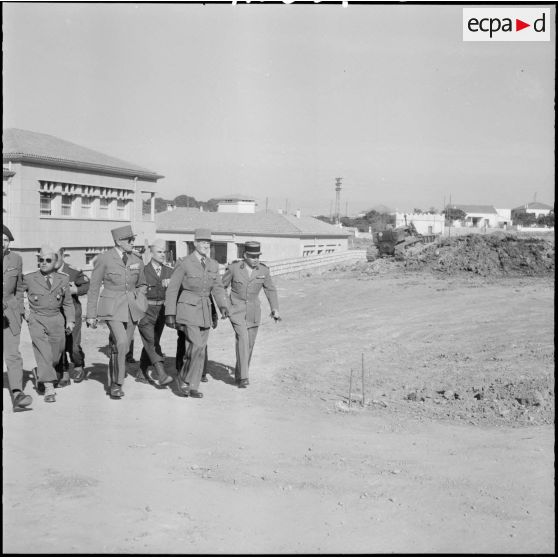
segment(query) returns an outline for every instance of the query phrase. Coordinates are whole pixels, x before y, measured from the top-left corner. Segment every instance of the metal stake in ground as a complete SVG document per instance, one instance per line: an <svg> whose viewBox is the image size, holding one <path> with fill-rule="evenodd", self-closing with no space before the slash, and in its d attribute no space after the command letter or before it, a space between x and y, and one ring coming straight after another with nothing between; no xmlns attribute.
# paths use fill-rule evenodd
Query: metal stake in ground
<svg viewBox="0 0 558 558"><path fill-rule="evenodd" d="M352 394L353 373L353 369L351 369L350 373L349 392L349 400L348 404L349 408L351 406Z"/></svg>
<svg viewBox="0 0 558 558"><path fill-rule="evenodd" d="M362 353L361 373L362 385L362 404L363 408L366 404L365 391L365 380L364 375L365 377L364 368L364 353Z"/></svg>

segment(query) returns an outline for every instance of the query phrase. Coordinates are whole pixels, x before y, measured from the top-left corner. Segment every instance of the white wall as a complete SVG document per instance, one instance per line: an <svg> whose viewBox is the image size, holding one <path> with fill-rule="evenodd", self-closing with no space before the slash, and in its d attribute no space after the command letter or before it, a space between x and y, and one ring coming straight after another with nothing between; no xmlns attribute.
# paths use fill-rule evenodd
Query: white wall
<svg viewBox="0 0 558 558"><path fill-rule="evenodd" d="M269 236L212 234L213 242L227 242L227 259L229 263L237 259L237 244L242 244L248 241L256 241L261 243L262 255L260 259L264 262L269 262L301 257L307 252L311 251L314 255L319 253L324 254L328 252L348 250L348 242L346 238L306 238ZM157 236L166 241L176 241L177 259L186 256L188 252L187 241L194 242L194 233L176 233L158 232Z"/></svg>
<svg viewBox="0 0 558 558"><path fill-rule="evenodd" d="M407 224L413 223L419 234L443 234L445 227L445 216L437 214L409 213L396 213L396 227L405 226L405 215L407 220Z"/></svg>
<svg viewBox="0 0 558 558"><path fill-rule="evenodd" d="M153 237L155 233L154 215L150 216L148 221L143 219L140 192L145 191L155 193L156 183L140 180L135 183L132 179L102 175L93 173L43 167L36 165L16 163L11 165L11 169L17 173L11 179L7 192L8 208L4 222L11 230L15 239L12 245L13 249L21 253L24 260L24 269L36 269L36 251L43 244L48 242L58 246L65 246L72 254L72 264L81 267L85 266L85 254L87 248L109 247L113 245L110 230L130 223L138 236L136 245L144 245L144 239ZM137 194L130 209L130 217L126 220L54 216L40 216L39 181L48 181L111 188L122 188L136 190Z"/></svg>

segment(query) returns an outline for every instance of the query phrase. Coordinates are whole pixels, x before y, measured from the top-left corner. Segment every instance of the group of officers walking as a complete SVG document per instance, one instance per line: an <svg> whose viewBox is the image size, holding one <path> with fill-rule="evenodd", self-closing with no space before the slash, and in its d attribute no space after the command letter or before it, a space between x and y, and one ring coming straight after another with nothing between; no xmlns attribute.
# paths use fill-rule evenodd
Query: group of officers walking
<svg viewBox="0 0 558 558"><path fill-rule="evenodd" d="M37 366L33 371L36 389L46 402L56 402L56 389L80 382L86 378L84 354L81 344L82 306L79 297L87 294L86 325L94 329L103 320L109 329L109 375L108 394L113 399L123 398L127 358L137 325L143 344L136 380L162 388L176 381L176 393L184 397L201 398L200 382L207 381L207 345L210 329L218 324L218 310L222 319L229 318L234 331L236 343L235 382L240 389L249 386L248 370L261 317L259 295L262 287L268 299L273 320L280 320L277 293L268 268L260 261L260 242L245 242L243 259L230 263L221 277L218 262L210 258L211 230L198 228L194 234L194 252L176 262L174 269L167 265L164 241L156 239L149 245L150 259L146 265L134 248L134 234L130 225L111 230L115 246L97 257L90 279L81 271L65 263L63 249L45 245L40 249L38 270L23 274L21 256L8 248L14 239L9 229L3 225L3 272L4 356L14 411L27 410L32 402L31 396L23 392L23 363L19 349L22 320L27 322ZM160 341L165 326L177 329L176 380L167 372ZM67 351L73 366L72 377L65 362Z"/></svg>

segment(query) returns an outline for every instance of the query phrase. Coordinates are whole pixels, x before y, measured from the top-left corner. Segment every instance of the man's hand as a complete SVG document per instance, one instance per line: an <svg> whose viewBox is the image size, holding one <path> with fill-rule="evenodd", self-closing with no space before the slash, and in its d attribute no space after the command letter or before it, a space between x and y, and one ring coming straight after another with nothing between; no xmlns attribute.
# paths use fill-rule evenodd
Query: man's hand
<svg viewBox="0 0 558 558"><path fill-rule="evenodd" d="M271 317L277 322L281 321L282 319L279 314L278 310L273 310L271 313Z"/></svg>
<svg viewBox="0 0 558 558"><path fill-rule="evenodd" d="M165 322L166 326L171 328L176 329L177 327L176 320L176 316L174 315L167 315L165 318Z"/></svg>
<svg viewBox="0 0 558 558"><path fill-rule="evenodd" d="M92 329L96 329L97 327L97 319L93 319L90 318L86 319L86 323L87 327L91 327Z"/></svg>
<svg viewBox="0 0 558 558"><path fill-rule="evenodd" d="M167 288L170 282L170 278L166 278L168 279L163 279L162 282L162 286L165 288Z"/></svg>
<svg viewBox="0 0 558 558"><path fill-rule="evenodd" d="M66 334L71 334L75 326L74 322L67 322L66 325Z"/></svg>
<svg viewBox="0 0 558 558"><path fill-rule="evenodd" d="M70 283L69 284L69 291L73 296L73 294L77 294L78 290L76 285L74 285L76 284L72 282Z"/></svg>
<svg viewBox="0 0 558 558"><path fill-rule="evenodd" d="M220 307L219 310L220 310L222 319L225 319L230 317L230 313L228 308L224 306L222 307Z"/></svg>

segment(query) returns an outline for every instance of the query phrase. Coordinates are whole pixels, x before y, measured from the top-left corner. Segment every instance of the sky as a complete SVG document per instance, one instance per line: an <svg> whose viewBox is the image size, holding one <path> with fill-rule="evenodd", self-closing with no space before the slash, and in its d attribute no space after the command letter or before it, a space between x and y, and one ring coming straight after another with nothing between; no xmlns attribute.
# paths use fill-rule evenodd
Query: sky
<svg viewBox="0 0 558 558"><path fill-rule="evenodd" d="M306 214L329 214L335 199L335 177L342 177L341 213L355 214L381 204L399 210L439 208L449 202L511 208L534 200L554 203L554 123L555 31L550 42L462 42L462 5L361 5L231 4L3 4L3 125L50 134L157 171L166 177L159 181L159 196L169 199L184 193L202 200L238 192L256 197L260 207L299 209Z"/></svg>

